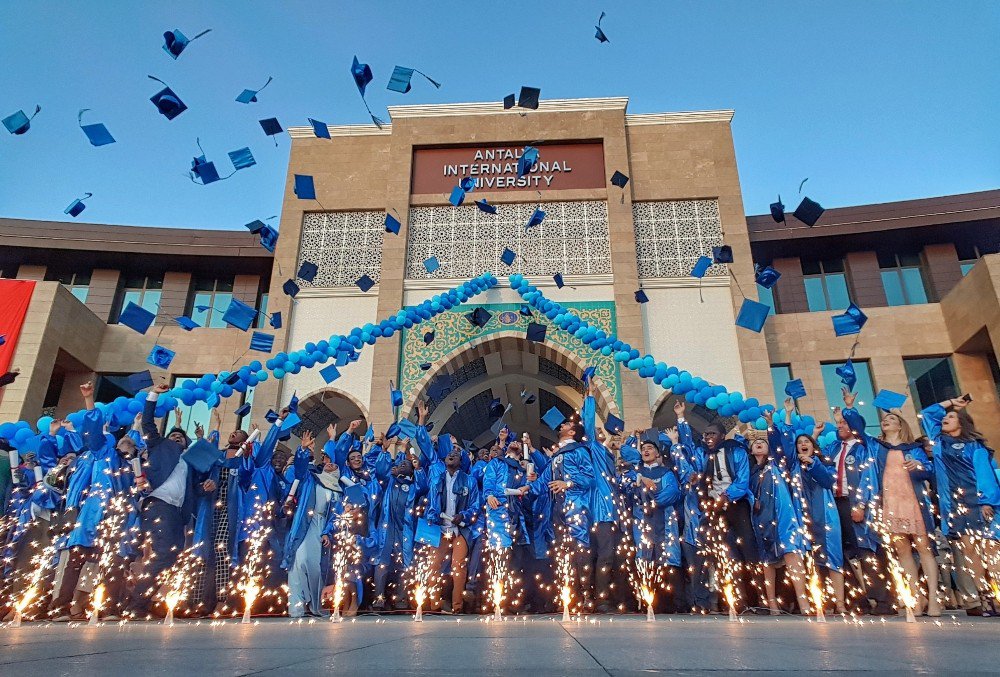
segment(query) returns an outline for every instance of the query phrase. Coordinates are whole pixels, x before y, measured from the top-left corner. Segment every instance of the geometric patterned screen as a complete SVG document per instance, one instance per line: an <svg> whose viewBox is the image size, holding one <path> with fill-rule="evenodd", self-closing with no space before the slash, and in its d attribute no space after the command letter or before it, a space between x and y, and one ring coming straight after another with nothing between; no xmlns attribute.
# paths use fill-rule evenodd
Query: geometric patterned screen
<svg viewBox="0 0 1000 677"><path fill-rule="evenodd" d="M312 284L299 279L298 284L304 287L321 287L352 286L364 274L368 274L377 284L380 278L385 216L385 210L371 211L308 213L304 215L299 256L296 271L303 261L309 261L319 266L319 271Z"/></svg>
<svg viewBox="0 0 1000 677"><path fill-rule="evenodd" d="M566 275L611 274L607 204L601 201L555 202L541 203L540 208L547 213L541 224L525 232L525 225L538 204L534 203L497 205L497 214L486 214L470 203L476 199L474 192L463 206L455 207L415 207L410 209L405 275L406 279L469 278L488 271L500 277L515 273L550 276L559 273ZM426 272L423 261L435 255L442 266L431 275ZM518 256L509 267L500 260L505 248L510 248Z"/></svg>
<svg viewBox="0 0 1000 677"><path fill-rule="evenodd" d="M640 278L688 278L699 256L712 257L712 247L723 244L723 235L717 199L652 202L633 202L633 216L637 253L638 274ZM713 265L708 269L707 276L728 276L726 265Z"/></svg>

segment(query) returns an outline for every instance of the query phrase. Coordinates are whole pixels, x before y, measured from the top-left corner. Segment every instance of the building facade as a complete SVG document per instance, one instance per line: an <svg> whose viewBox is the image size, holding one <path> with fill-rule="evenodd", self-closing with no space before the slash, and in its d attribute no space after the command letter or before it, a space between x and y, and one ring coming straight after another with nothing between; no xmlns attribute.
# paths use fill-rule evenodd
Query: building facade
<svg viewBox="0 0 1000 677"><path fill-rule="evenodd" d="M298 395L304 424L317 431L359 417L383 430L395 415L409 415L417 399L429 399L435 429L482 443L490 434L489 402L513 403L507 422L543 442L553 435L539 419L553 405L567 413L582 403L581 373L588 365L598 368L600 419L614 412L632 429L674 422L666 393L552 327L543 342L528 342L518 296L503 283L509 273L522 273L549 296L648 354L763 401L773 401L789 378L802 378L810 395L798 404L803 412L825 417L840 394L833 370L853 352L864 411L874 423L870 394L882 387L910 394L905 411L915 425L916 407L968 391L986 435L1000 435L995 341L1000 340L1000 257L995 256L1000 213L1000 191L831 210L814 226L744 214L730 122L732 111L632 115L624 98L543 101L538 111L505 110L496 103L390 107L391 125L329 127L331 139L315 138L311 128L290 128L292 143L277 247L272 258L249 234L0 220L0 275L38 281L12 363L23 375L0 393L0 420L37 417L44 409L60 414L76 408L73 389L96 374L108 395L122 375L141 370L153 342L178 351L167 380L218 372L264 356L246 352L250 335L222 325L216 310L234 296L267 313L282 312L274 350L291 350L380 320L488 270L503 284L416 328L379 340L328 385L314 369L267 380L250 393L254 421ZM114 323L125 299L157 306L157 325L144 337ZM835 338L830 318L853 298L871 318L859 337ZM775 311L759 334L734 326L743 295L767 301ZM733 247L734 264L712 267L700 282L689 275L695 261L723 243ZM774 265L783 275L772 294L753 285L754 263ZM281 289L306 260L320 269L293 299ZM540 149L538 166L521 179L516 162L527 144ZM448 202L452 189L467 175L478 183L460 207ZM313 176L317 199L300 200L294 192L295 175ZM463 315L479 305L491 312L491 322L477 329ZM187 312L206 328L185 332L169 319ZM222 404L223 427L249 424L232 416L236 402ZM392 411L390 382L405 393L401 412ZM608 182L616 169L631 178L623 189ZM398 235L384 231L386 213L401 223ZM495 215L480 211L472 201L482 199L497 207ZM536 208L547 214L539 226L525 227ZM376 283L366 292L354 284L364 274ZM422 262L435 256L441 267L429 274ZM500 259L507 247L518 255L511 266ZM196 404L187 421L208 418ZM641 287L650 301L638 305L633 294ZM698 407L695 419L712 415Z"/></svg>

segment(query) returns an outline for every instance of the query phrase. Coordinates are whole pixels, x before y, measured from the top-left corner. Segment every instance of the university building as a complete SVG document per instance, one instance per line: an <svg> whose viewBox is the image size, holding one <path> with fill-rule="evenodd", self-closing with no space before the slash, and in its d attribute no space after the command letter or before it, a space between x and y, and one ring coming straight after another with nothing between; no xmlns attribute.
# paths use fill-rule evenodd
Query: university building
<svg viewBox="0 0 1000 677"><path fill-rule="evenodd" d="M544 100L538 110L505 110L497 103L389 107L391 124L329 127L331 139L316 138L311 127L289 129L292 144L276 251L272 257L248 232L203 231L0 220L0 275L36 282L16 346L4 346L21 375L0 393L0 420L35 419L45 410L61 415L79 407L77 384L96 376L101 400L124 394L123 376L143 369L154 341L178 352L169 373L152 370L172 381L233 368L268 355L248 351L249 334L223 324L220 316L233 297L259 308L261 330L275 333L275 350L292 350L382 319L488 270L503 284L409 331L379 340L328 385L314 368L264 382L243 397L254 405L246 420L235 421L236 398L222 404L223 426L250 425L297 394L304 423L317 431L359 417L383 430L394 418L389 396L390 381L404 392L403 417L410 414L416 399L429 397L435 429L481 443L490 437L490 402L513 403L507 422L542 442L553 437L540 418L553 405L568 414L582 404L581 372L594 365L600 378L599 418L615 412L633 429L673 423L672 400L660 389L551 326L543 343L526 340L527 319L505 276L522 272L549 297L660 360L771 403L790 378L802 378L809 395L798 403L802 412L825 417L840 398L835 370L853 351L863 412L875 426L872 394L883 387L910 395L903 411L915 426L918 407L968 391L973 397L972 413L988 437L1000 439L997 351L1000 332L999 191L827 210L815 226L745 214L731 130L732 110L630 115L625 98ZM737 327L734 318L745 295L765 301L775 310L760 334ZM830 318L854 299L871 318L858 337L835 337ZM117 315L130 299L157 313L157 323L144 337L117 323ZM734 264L713 266L701 281L689 276L696 259L723 243L733 247ZM293 299L281 291L305 260L320 270ZM772 264L782 275L772 294L754 285L754 264ZM517 159L527 144L541 151L537 167L523 180L516 176ZM295 175L313 176L317 199L299 199L294 192ZM479 184L458 207L448 201L453 189L468 175ZM469 323L464 314L481 305L492 317L482 329ZM204 327L187 333L171 319L185 313ZM631 178L623 189L608 181L616 170ZM207 412L195 405L187 420L207 423ZM385 232L387 213L401 222L398 234ZM267 313L282 313L281 329L267 327ZM534 210L546 212L541 225L525 228ZM376 283L366 292L354 284L364 274ZM498 207L494 215L478 209L475 199ZM507 247L518 255L511 266L500 259ZM423 261L435 256L441 266L429 274ZM637 304L634 293L641 287L650 302ZM714 414L697 407L695 423Z"/></svg>

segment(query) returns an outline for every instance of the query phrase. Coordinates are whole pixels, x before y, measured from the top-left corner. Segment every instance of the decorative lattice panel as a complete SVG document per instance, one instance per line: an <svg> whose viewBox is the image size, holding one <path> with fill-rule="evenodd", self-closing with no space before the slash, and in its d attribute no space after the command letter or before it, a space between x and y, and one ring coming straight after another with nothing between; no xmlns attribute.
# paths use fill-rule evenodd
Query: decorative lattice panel
<svg viewBox="0 0 1000 677"><path fill-rule="evenodd" d="M299 285L306 287L328 287L353 285L364 274L368 274L376 284L380 280L381 252L384 231L385 211L354 211L350 212L330 212L305 214L303 221L298 266L304 261L314 262L319 268L319 272L312 284L299 279Z"/></svg>
<svg viewBox="0 0 1000 677"><path fill-rule="evenodd" d="M698 258L703 255L711 257L713 247L722 244L723 234L717 199L633 203L633 218L636 242L638 273L640 278L655 278L688 277ZM713 265L707 272L707 276L727 276L725 265Z"/></svg>

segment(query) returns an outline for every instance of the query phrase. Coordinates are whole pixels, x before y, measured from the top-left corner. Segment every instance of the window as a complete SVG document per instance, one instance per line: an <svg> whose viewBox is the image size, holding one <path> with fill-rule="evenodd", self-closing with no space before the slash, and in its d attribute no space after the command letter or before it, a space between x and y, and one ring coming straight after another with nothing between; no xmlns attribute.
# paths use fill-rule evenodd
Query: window
<svg viewBox="0 0 1000 677"><path fill-rule="evenodd" d="M116 318L129 303L135 303L146 310L158 315L163 283L163 274L152 274L150 275L130 275L123 278Z"/></svg>
<svg viewBox="0 0 1000 677"><path fill-rule="evenodd" d="M963 277L967 274L979 259L988 254L995 253L996 247L989 247L973 244L960 244L956 243L956 249Z"/></svg>
<svg viewBox="0 0 1000 677"><path fill-rule="evenodd" d="M774 287L770 289L757 285L757 288L759 301L769 307L768 316L776 314L776 308L774 294Z"/></svg>
<svg viewBox="0 0 1000 677"><path fill-rule="evenodd" d="M779 411L786 397L785 392L785 385L793 378L790 365L771 365L770 369L773 385L775 405Z"/></svg>
<svg viewBox="0 0 1000 677"><path fill-rule="evenodd" d="M268 311L269 295L266 291L259 294L257 306L258 314L254 325L258 328L267 328L269 325L269 318L267 314Z"/></svg>
<svg viewBox="0 0 1000 677"><path fill-rule="evenodd" d="M203 327L212 328L223 328L227 326L223 320L223 316L228 308L233 297L233 290L234 278L230 276L217 278L209 277L198 277L194 280L192 294L188 312L193 321Z"/></svg>
<svg viewBox="0 0 1000 677"><path fill-rule="evenodd" d="M928 298L919 254L878 253L878 261L882 280L889 306L896 306L928 303Z"/></svg>
<svg viewBox="0 0 1000 677"><path fill-rule="evenodd" d="M0 278L5 279L15 279L19 268L19 264L10 262L0 263Z"/></svg>
<svg viewBox="0 0 1000 677"><path fill-rule="evenodd" d="M74 273L68 273L51 275L47 274L46 279L50 281L58 281L79 300L84 303L86 302L91 281L91 272L78 272Z"/></svg>
<svg viewBox="0 0 1000 677"><path fill-rule="evenodd" d="M192 405L186 405L178 400L177 407L182 413L182 427L190 440L195 441L196 424L200 424L204 430L206 438L211 431L211 408L203 401L197 401ZM198 380L201 376L173 376L172 387L176 387L185 380L189 379ZM165 418L165 429L169 430L175 426L175 413L171 410Z"/></svg>
<svg viewBox="0 0 1000 677"><path fill-rule="evenodd" d="M831 259L819 261L802 261L802 270L809 311L844 310L850 305L850 297L843 259Z"/></svg>
<svg viewBox="0 0 1000 677"><path fill-rule="evenodd" d="M952 363L950 357L940 357L938 358L911 358L903 360L910 392L918 411L938 402L957 397L960 393L958 388Z"/></svg>
<svg viewBox="0 0 1000 677"><path fill-rule="evenodd" d="M853 391L858 395L854 406L865 419L867 433L878 436L880 430L880 420L876 409L873 404L874 398L874 387L868 361L862 360L852 362L858 380ZM827 364L822 364L821 368L827 402L830 407L843 407L843 400L841 390L843 386L841 379L836 373L836 369L845 363L842 362Z"/></svg>

